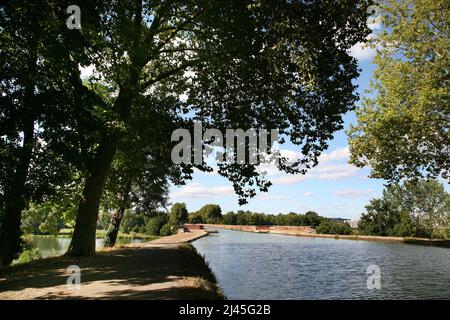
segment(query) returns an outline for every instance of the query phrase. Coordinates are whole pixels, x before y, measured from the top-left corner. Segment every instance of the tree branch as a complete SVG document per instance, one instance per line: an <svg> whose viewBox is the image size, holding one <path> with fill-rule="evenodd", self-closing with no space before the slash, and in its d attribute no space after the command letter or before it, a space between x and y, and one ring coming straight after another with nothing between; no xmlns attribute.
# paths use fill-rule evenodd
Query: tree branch
<svg viewBox="0 0 450 320"><path fill-rule="evenodd" d="M167 71L161 73L157 76L147 81L142 85L141 90L145 90L150 86L164 79L174 75L181 71L185 70L186 68L191 67L195 65L201 61L197 59L185 63L181 65L180 66Z"/></svg>

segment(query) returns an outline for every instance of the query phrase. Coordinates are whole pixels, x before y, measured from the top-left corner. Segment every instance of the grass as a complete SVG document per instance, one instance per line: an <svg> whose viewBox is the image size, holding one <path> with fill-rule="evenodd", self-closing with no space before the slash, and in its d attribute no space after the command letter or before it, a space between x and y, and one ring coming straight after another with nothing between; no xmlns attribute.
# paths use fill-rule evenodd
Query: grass
<svg viewBox="0 0 450 320"><path fill-rule="evenodd" d="M206 290L205 292L209 292L204 296L196 296L195 299L218 299L222 300L226 298L222 290L218 284L217 280L204 256L200 255L195 248L189 243L184 243L179 245L178 249L181 253L182 257L182 269L190 273L196 274L195 285ZM211 296L210 292L216 293ZM186 298L193 298L191 297L183 297Z"/></svg>

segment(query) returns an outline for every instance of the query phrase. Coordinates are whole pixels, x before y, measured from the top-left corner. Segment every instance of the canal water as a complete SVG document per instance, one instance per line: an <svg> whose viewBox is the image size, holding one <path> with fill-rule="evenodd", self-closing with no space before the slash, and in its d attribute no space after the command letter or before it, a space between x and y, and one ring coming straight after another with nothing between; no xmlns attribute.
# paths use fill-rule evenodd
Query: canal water
<svg viewBox="0 0 450 320"><path fill-rule="evenodd" d="M67 250L70 244L71 238L60 238L56 237L50 238L45 238L35 237L32 239L32 243L35 248L37 248L42 258L57 256L64 254ZM139 243L144 241L140 239L118 238L117 242L118 244ZM103 239L96 239L96 249L103 247Z"/></svg>
<svg viewBox="0 0 450 320"><path fill-rule="evenodd" d="M433 298L450 299L450 248L445 248L394 243L300 237L283 235L249 233L222 229L217 229L220 233L195 240L193 244L197 251L205 257L225 294L228 299L428 299Z"/></svg>

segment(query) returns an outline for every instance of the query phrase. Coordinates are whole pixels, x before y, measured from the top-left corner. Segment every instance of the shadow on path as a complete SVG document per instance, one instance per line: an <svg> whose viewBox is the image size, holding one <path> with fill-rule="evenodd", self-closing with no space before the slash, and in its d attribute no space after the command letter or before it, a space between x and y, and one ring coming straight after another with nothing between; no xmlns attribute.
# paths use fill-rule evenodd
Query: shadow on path
<svg viewBox="0 0 450 320"><path fill-rule="evenodd" d="M100 252L96 257L74 259L76 258L59 257L40 260L26 265L11 267L0 271L0 299L27 299L31 298L46 299L188 299L217 299L221 297L214 288L215 279L202 257L198 255L194 248L190 245L174 246L164 247L147 247L127 248L105 252ZM78 265L81 269L81 286L80 290L68 289L66 283L68 276L65 269L71 265Z"/></svg>

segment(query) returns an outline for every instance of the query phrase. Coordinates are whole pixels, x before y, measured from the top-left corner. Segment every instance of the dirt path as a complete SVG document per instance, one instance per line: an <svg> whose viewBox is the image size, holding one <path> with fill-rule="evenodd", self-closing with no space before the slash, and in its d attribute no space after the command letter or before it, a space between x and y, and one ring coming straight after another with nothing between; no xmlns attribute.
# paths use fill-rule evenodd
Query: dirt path
<svg viewBox="0 0 450 320"><path fill-rule="evenodd" d="M40 260L30 264L8 268L0 272L0 299L199 299L216 299L220 297L217 293L214 278L202 259L191 246L179 245L206 235L205 231L199 231L161 238L150 242L131 245L112 250L99 252L96 257L77 259L61 257ZM78 265L81 270L81 284L79 290L67 286L68 275L65 269L71 265Z"/></svg>

